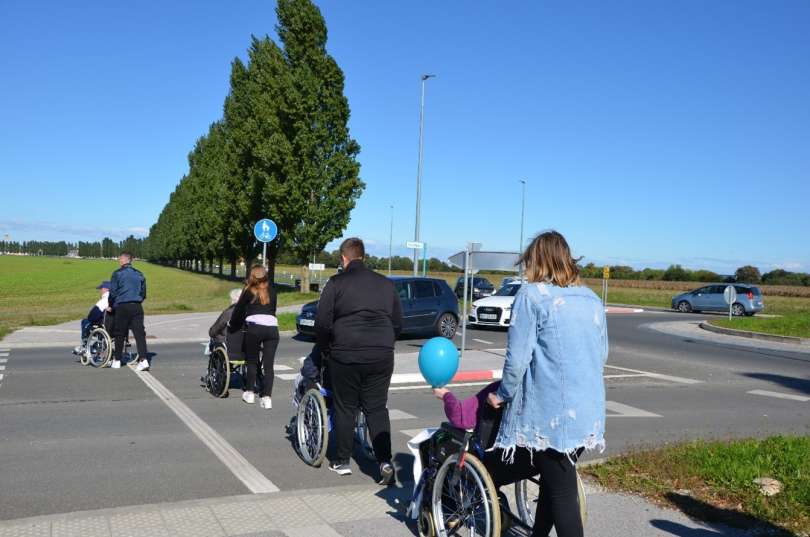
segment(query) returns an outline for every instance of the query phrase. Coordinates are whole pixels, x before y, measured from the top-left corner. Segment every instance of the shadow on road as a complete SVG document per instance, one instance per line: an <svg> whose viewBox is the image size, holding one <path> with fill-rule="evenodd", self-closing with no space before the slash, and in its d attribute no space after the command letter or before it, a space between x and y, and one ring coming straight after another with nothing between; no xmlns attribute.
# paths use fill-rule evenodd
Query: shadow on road
<svg viewBox="0 0 810 537"><path fill-rule="evenodd" d="M751 536L760 535L766 535L774 537L796 537L794 534L759 518L734 510L714 506L693 497L670 492L665 497L682 512L691 518L705 521L711 524L722 524L728 528L717 528L718 532L691 529L676 523L659 520L650 522L654 526L682 537L736 536L741 535ZM746 529L744 533L733 528ZM671 531L668 527L679 531Z"/></svg>
<svg viewBox="0 0 810 537"><path fill-rule="evenodd" d="M766 373L747 372L749 373L742 373L743 376L773 383L791 389L801 392L805 394L810 394L810 379L806 379L775 374Z"/></svg>

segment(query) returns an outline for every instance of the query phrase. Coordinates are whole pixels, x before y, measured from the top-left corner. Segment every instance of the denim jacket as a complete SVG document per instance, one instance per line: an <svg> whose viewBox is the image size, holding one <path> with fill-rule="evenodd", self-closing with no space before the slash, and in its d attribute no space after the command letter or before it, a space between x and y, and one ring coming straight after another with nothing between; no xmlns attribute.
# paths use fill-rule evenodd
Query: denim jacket
<svg viewBox="0 0 810 537"><path fill-rule="evenodd" d="M496 394L506 405L495 447L505 449L504 458L509 459L517 446L538 450L551 449L567 454L581 447L604 450L605 396L603 369L608 353L608 342L605 311L600 299L585 286L561 287L545 283L531 283L522 285L515 298L512 310L502 382Z"/></svg>

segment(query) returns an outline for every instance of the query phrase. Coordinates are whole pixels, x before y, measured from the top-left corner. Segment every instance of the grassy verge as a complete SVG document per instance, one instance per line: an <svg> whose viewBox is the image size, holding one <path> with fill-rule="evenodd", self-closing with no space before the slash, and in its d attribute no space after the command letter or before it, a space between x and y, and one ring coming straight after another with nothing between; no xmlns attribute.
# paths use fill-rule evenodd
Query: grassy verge
<svg viewBox="0 0 810 537"><path fill-rule="evenodd" d="M751 317L727 319L716 319L711 321L712 324L723 327L741 330L745 330L777 335L810 338L810 312L804 312L802 313L792 313L776 318L763 318Z"/></svg>
<svg viewBox="0 0 810 537"><path fill-rule="evenodd" d="M279 330L284 331L295 330L296 326L296 313L282 313L277 316L279 323Z"/></svg>
<svg viewBox="0 0 810 537"><path fill-rule="evenodd" d="M729 441L699 441L670 446L650 451L637 452L614 458L603 464L585 468L583 472L596 478L599 483L608 489L639 494L660 503L676 507L696 518L747 528L757 525L790 531L786 535L810 535L810 437L786 437L778 436L760 440L753 439ZM753 480L762 477L770 477L783 483L783 492L771 497L764 497Z"/></svg>
<svg viewBox="0 0 810 537"><path fill-rule="evenodd" d="M108 280L118 264L113 261L40 257L0 256L0 338L16 328L34 325L48 325L83 318L99 296L94 287L103 280ZM148 297L143 306L147 314L216 311L223 309L229 302L228 295L231 289L241 287L238 283L203 274L197 274L143 262L136 262L136 267L144 273L148 283ZM302 303L316 299L318 294L293 292L280 289L278 300L279 306Z"/></svg>

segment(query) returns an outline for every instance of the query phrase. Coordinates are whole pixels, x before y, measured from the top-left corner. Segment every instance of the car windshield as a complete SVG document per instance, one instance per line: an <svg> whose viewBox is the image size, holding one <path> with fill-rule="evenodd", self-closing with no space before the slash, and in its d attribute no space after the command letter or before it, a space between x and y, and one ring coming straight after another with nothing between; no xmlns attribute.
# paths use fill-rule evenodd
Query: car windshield
<svg viewBox="0 0 810 537"><path fill-rule="evenodd" d="M520 284L510 284L505 286L504 286L495 293L495 296L515 296L520 288Z"/></svg>

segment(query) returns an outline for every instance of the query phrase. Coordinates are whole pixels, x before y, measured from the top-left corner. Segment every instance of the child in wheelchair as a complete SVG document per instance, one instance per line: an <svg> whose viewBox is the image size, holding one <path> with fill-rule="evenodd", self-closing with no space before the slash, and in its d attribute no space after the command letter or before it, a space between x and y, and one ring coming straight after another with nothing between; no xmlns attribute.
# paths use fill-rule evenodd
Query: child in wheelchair
<svg viewBox="0 0 810 537"><path fill-rule="evenodd" d="M81 344L73 349L73 355L80 355L84 353L86 347L87 339L93 327L103 325L105 317L105 313L109 307L109 291L112 284L108 281L104 281L95 288L100 291L100 298L90 309L86 318L81 320Z"/></svg>

